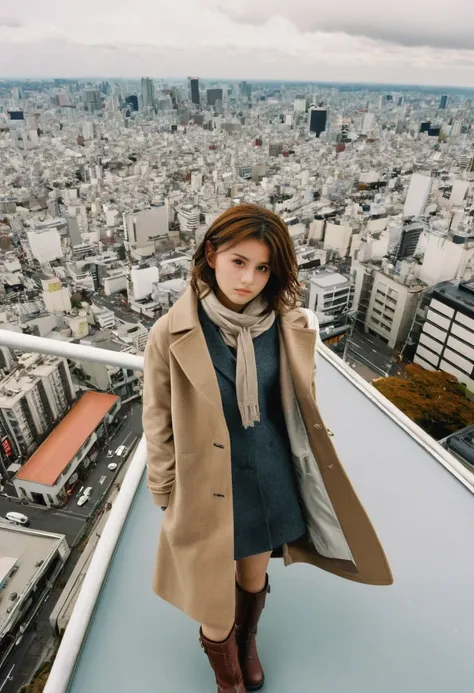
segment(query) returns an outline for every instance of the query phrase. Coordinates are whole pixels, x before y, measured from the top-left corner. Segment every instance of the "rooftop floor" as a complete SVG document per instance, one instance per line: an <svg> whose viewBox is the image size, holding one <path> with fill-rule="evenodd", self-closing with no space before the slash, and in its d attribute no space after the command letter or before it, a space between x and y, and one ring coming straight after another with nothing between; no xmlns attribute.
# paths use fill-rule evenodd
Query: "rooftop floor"
<svg viewBox="0 0 474 693"><path fill-rule="evenodd" d="M320 691L326 693L466 693L474 689L474 601L471 594L474 581L474 499L472 493L427 450L331 363L321 357L318 384L320 405L342 460L378 532L392 566L395 582L391 587L364 586L344 580L307 565L295 565L285 568L280 560L273 559L270 570L272 588L259 630L259 647L268 678L264 690L279 693ZM69 693L137 692L144 693L207 693L215 689L211 672L198 642L198 625L152 594L150 585L162 512L152 504L143 478L118 544L69 687Z"/></svg>

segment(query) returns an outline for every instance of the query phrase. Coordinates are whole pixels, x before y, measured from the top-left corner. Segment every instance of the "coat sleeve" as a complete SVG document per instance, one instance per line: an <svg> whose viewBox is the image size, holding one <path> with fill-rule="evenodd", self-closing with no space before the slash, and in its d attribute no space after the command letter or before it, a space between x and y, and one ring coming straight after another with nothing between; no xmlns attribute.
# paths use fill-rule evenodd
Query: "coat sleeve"
<svg viewBox="0 0 474 693"><path fill-rule="evenodd" d="M175 478L175 453L171 413L171 398L169 356L163 353L163 345L161 347L154 327L149 337L145 351L145 358L143 392L143 411L142 420L144 433L147 445L147 482L155 504L162 507L167 506Z"/></svg>

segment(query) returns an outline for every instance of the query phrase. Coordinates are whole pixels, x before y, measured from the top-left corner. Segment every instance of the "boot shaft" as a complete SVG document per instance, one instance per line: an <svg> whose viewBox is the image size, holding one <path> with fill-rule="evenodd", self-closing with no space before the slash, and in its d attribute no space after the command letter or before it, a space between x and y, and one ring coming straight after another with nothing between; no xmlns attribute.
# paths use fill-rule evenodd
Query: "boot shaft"
<svg viewBox="0 0 474 693"><path fill-rule="evenodd" d="M218 688L218 693L246 693L239 661L238 652L235 635L235 628L233 628L227 639L220 643L209 640L204 636L201 628L200 633L200 642L209 660L210 665L214 671Z"/></svg>

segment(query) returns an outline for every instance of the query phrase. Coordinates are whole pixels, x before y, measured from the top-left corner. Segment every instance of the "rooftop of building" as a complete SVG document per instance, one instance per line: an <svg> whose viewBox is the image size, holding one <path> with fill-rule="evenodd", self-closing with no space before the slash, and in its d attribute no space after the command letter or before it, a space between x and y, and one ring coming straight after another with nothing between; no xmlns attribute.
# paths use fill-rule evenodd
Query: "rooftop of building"
<svg viewBox="0 0 474 693"><path fill-rule="evenodd" d="M435 287L431 295L441 301L453 308L469 315L474 318L474 280L460 285L449 282L443 282Z"/></svg>
<svg viewBox="0 0 474 693"><path fill-rule="evenodd" d="M349 285L351 280L347 277L339 273L335 267L327 265L319 269L314 270L311 274L310 279L311 282L325 289L340 286Z"/></svg>
<svg viewBox="0 0 474 693"><path fill-rule="evenodd" d="M63 535L54 534L32 530L7 524L0 523L0 558L1 574L0 579L3 579L6 573L7 565L6 559L11 559L9 563L18 562L18 569L8 581L0 593L0 628L2 628L9 615L8 608L15 604L15 600L10 600L9 596L15 593L20 596L25 589L63 540Z"/></svg>
<svg viewBox="0 0 474 693"><path fill-rule="evenodd" d="M15 477L16 480L28 481L48 486L53 486L58 478L110 410L120 398L115 395L91 391L87 391L71 409L37 450L22 467Z"/></svg>

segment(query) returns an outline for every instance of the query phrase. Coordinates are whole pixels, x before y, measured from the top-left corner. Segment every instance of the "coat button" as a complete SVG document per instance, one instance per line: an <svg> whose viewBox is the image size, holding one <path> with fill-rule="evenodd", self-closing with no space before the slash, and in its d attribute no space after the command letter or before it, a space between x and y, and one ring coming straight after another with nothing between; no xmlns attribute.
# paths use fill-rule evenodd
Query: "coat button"
<svg viewBox="0 0 474 693"><path fill-rule="evenodd" d="M225 446L221 444L214 442L213 445L218 448L223 449L224 449Z"/></svg>

